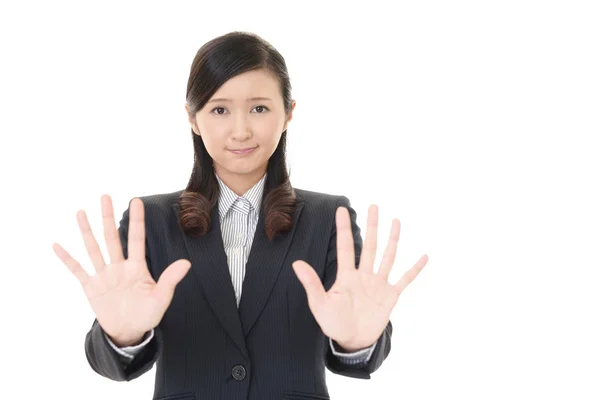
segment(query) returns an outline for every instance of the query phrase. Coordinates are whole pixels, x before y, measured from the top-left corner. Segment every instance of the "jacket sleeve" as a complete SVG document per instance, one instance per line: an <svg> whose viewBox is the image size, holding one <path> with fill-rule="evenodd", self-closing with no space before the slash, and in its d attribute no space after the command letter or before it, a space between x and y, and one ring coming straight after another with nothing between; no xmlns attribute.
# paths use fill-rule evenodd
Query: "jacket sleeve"
<svg viewBox="0 0 600 400"><path fill-rule="evenodd" d="M370 379L372 373L376 371L387 357L391 350L392 324L390 320L376 343L370 358L367 363L362 363L354 365L345 364L333 353L329 344L329 338L326 337L328 350L325 357L325 365L331 372L340 375L361 379ZM324 282L324 286L326 291L332 287L337 274L337 230L334 216L333 226L330 238ZM363 243L359 228L356 222L357 215L355 210L351 207L349 199L342 195L341 198L336 204L335 208L342 206L348 209L350 216L354 242L355 256L355 264L358 269Z"/></svg>
<svg viewBox="0 0 600 400"><path fill-rule="evenodd" d="M115 381L129 381L138 377L150 370L156 361L162 349L162 335L159 327L155 327L153 337L147 345L131 360L118 353L108 342L104 331L96 319L95 319L91 328L86 335L84 345L86 357L91 368L100 375ZM127 249L128 239L129 213L129 207L123 214L118 230L123 251L124 258L128 257ZM151 267L148 249L146 249L146 258L149 269ZM145 211L146 221L146 228L148 225L147 217L148 213Z"/></svg>
<svg viewBox="0 0 600 400"><path fill-rule="evenodd" d="M139 354L144 347L151 341L154 336L154 329L146 332L140 344L132 346L119 347L111 340L109 336L105 334L106 339L114 350L118 352L119 354L124 356L128 360L124 360L128 363L138 354Z"/></svg>
<svg viewBox="0 0 600 400"><path fill-rule="evenodd" d="M376 343L366 348L361 349L351 353L346 352L343 348L330 338L329 343L331 349L334 355L338 357L343 363L352 365L361 363L365 363L369 360L376 345Z"/></svg>

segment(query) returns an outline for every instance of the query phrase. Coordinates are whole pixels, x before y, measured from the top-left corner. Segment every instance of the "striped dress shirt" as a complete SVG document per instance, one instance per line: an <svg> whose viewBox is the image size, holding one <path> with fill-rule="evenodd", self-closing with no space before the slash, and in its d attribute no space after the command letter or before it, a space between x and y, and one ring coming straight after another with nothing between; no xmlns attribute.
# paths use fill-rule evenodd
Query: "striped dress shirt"
<svg viewBox="0 0 600 400"><path fill-rule="evenodd" d="M218 202L222 236L230 273L238 307L240 302L243 281L245 274L245 266L249 255L258 221L263 192L267 174L241 197L236 194L215 173L220 189L220 193ZM345 364L358 364L368 362L376 345L351 353L345 353L330 338L329 342L333 353ZM105 336L110 345L126 360L131 361L154 336L154 328L144 335L143 342L135 346L117 347L105 333Z"/></svg>

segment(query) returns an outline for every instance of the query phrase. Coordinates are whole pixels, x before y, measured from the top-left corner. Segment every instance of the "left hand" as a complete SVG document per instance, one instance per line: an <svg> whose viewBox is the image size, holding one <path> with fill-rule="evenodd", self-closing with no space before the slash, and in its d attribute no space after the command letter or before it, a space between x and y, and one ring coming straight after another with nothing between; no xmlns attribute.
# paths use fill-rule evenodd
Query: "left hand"
<svg viewBox="0 0 600 400"><path fill-rule="evenodd" d="M371 205L368 212L366 239L361 253L359 267L356 269L353 236L349 212L345 207L340 207L336 210L337 242L337 273L335 282L327 293L316 271L307 263L301 260L296 261L291 265L306 291L310 310L325 335L334 340L347 351L351 352L369 347L376 342L387 325L392 311L401 293L415 278L427 263L428 259L427 255L423 255L411 269L394 285L388 284L388 277L394 262L400 231L400 221L393 218L389 241L377 273L373 273L373 268L377 245L378 213L378 205Z"/></svg>

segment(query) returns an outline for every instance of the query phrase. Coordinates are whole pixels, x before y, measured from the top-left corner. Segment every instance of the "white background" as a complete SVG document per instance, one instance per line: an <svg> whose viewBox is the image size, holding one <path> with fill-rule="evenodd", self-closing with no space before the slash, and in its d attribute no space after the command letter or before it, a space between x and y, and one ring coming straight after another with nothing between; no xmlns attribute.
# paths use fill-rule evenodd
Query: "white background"
<svg viewBox="0 0 600 400"><path fill-rule="evenodd" d="M193 160L191 134L184 108L186 84L192 59L202 43L233 30L253 31L272 43L287 60L297 107L289 131L288 153L294 187L347 196L356 210L364 237L367 207L373 202L380 206L380 238L387 237L392 217L402 220L399 250L390 280L394 282L424 253L431 261L401 296L391 318L394 328L391 354L369 381L327 374L331 399L600 399L599 257L600 85L600 16L593 1L497 1L341 2L152 2L102 1L5 2L0 8L1 71L0 82L2 200L2 329L2 398L151 399L155 369L129 383L111 381L96 374L87 363L83 343L95 317L78 282L52 251L52 242L59 242L93 273L75 218L76 210L85 209L97 237L102 238L100 195L111 194L119 220L131 197L182 190L189 179Z"/></svg>

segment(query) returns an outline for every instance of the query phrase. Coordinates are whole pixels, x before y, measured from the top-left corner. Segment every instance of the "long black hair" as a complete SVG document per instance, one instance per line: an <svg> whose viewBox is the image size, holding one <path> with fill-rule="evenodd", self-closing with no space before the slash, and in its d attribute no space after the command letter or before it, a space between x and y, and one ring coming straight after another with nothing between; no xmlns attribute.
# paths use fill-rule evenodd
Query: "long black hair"
<svg viewBox="0 0 600 400"><path fill-rule="evenodd" d="M286 115L292 111L291 85L285 61L279 52L265 40L253 33L235 31L216 38L204 44L198 51L191 66L186 95L186 100L190 118L194 118L197 112L201 110L219 88L232 77L251 70L264 69L271 73L279 81ZM206 234L211 229L211 214L219 198L219 186L216 178L212 159L206 149L202 138L191 129L194 148L194 165L188 185L178 198L180 223L185 233L193 237ZM282 134L278 146L270 158L267 167L267 176L263 193L262 204L265 214L265 232L271 242L277 233L288 232L292 226L292 218L296 203L296 196L289 179L286 161L286 130Z"/></svg>

